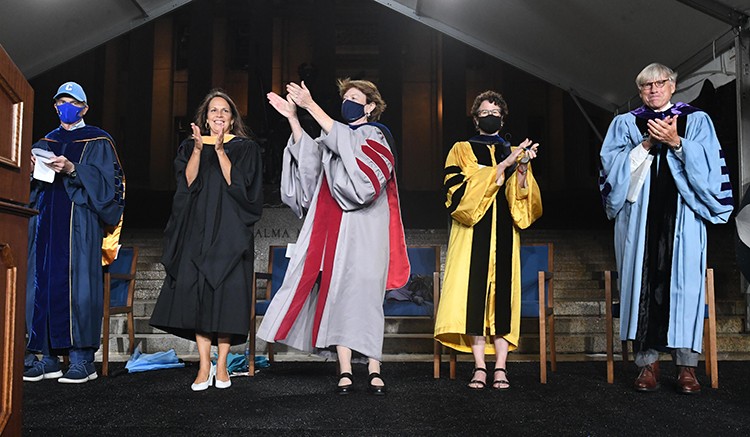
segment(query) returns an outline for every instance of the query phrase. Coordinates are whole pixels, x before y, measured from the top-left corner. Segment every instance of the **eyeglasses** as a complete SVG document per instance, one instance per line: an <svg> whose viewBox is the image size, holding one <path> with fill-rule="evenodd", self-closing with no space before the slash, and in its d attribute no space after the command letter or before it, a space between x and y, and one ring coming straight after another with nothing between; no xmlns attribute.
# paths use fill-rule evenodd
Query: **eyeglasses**
<svg viewBox="0 0 750 437"><path fill-rule="evenodd" d="M497 116L501 116L501 111L498 109L494 109L492 110L481 110L477 111L477 115L480 117L485 117L489 115Z"/></svg>
<svg viewBox="0 0 750 437"><path fill-rule="evenodd" d="M672 79L661 79L663 80L659 80L645 83L638 85L641 90L649 90L653 88L659 89L663 88L665 84L671 80Z"/></svg>

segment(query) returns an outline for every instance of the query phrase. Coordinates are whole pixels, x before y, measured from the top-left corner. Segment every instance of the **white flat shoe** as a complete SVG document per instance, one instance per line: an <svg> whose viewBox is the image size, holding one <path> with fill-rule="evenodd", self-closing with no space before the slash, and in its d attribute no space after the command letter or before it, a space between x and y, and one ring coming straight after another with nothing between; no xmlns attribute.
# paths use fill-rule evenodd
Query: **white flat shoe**
<svg viewBox="0 0 750 437"><path fill-rule="evenodd" d="M216 371L216 367L212 363L207 380L201 383L195 383L191 384L191 389L194 391L201 391L205 390L210 386L211 386L215 378ZM218 383L219 381L215 381Z"/></svg>

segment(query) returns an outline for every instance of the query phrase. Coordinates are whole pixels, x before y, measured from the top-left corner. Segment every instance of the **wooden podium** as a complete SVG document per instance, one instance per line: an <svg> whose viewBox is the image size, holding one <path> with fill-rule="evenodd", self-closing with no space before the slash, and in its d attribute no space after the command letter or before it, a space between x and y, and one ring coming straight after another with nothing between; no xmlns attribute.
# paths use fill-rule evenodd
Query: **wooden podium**
<svg viewBox="0 0 750 437"><path fill-rule="evenodd" d="M33 90L22 74L0 45L0 313L0 436L17 436L22 434L22 388L23 360L25 349L25 305L28 220L37 212L26 207L29 199L30 155L33 113Z"/></svg>

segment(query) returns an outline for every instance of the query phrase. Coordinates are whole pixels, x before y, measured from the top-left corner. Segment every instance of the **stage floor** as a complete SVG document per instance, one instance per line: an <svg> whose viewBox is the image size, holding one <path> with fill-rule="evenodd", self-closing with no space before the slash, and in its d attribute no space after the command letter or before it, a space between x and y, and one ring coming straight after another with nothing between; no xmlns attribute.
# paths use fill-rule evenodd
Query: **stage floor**
<svg viewBox="0 0 750 437"><path fill-rule="evenodd" d="M562 362L544 385L538 382L538 362L511 362L508 366L511 389L504 391L488 389L477 391L466 388L472 366L469 362L458 362L458 380L447 379L448 366L443 364L443 379L432 379L432 364L426 362L384 363L382 373L389 391L385 397L375 397L366 392L367 375L365 365L354 365L356 393L343 396L332 393L336 383L335 364L330 362L283 362L262 370L253 378L236 377L230 389L220 390L212 387L203 392L192 392L189 387L197 371L196 367L155 371L104 378L78 385L62 384L52 380L24 384L23 425L24 435L105 435L109 436L170 435L369 435L384 436L407 435L575 435L595 436L626 435L746 435L750 425L750 361L719 362L720 389L711 389L701 363L699 378L704 387L702 394L691 396L675 393L674 365L668 361L662 363L662 388L654 393L637 393L630 388L638 372L632 363L624 367L618 363L614 385L606 384L605 362ZM121 369L125 363L114 363L111 371Z"/></svg>

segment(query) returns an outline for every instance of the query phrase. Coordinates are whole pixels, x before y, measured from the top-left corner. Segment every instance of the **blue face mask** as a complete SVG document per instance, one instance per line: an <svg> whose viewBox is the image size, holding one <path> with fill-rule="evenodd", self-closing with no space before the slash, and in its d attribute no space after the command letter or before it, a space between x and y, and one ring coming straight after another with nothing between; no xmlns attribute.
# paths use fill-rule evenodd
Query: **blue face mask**
<svg viewBox="0 0 750 437"><path fill-rule="evenodd" d="M56 106L57 111L61 122L68 124L72 124L77 122L82 119L81 112L86 108L75 106L73 103L67 102Z"/></svg>
<svg viewBox="0 0 750 437"><path fill-rule="evenodd" d="M364 105L355 102L347 99L342 102L341 113L344 120L348 123L356 121L365 116Z"/></svg>

